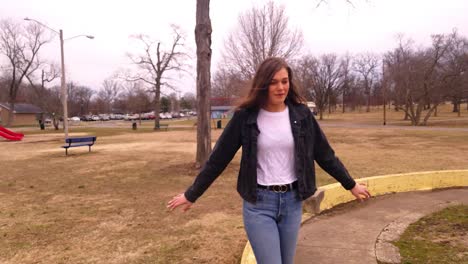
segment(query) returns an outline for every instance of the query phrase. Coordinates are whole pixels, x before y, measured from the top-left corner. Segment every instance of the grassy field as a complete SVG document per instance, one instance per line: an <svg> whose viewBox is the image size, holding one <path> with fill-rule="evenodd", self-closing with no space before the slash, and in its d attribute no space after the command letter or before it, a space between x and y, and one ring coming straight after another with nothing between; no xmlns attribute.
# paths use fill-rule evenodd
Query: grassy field
<svg viewBox="0 0 468 264"><path fill-rule="evenodd" d="M364 107L357 109L353 112L347 112L343 113L341 108L337 109L329 114L328 112L324 113L324 122L351 122L355 124L360 124L379 125L383 124L383 107L381 106L371 107L371 112L366 112ZM443 104L438 107L437 116L432 115L429 119L427 125L430 127L434 126L453 127L463 127L468 128L468 111L465 103L461 107L461 112L459 117L457 113L452 112L453 104ZM410 126L411 124L410 120L404 120L404 113L402 110L397 112L387 106L386 111L386 125L406 126ZM422 117L421 121L425 116L427 111L423 111Z"/></svg>
<svg viewBox="0 0 468 264"><path fill-rule="evenodd" d="M71 135L95 134L99 137L91 153L87 153L87 148L72 148L67 158L62 148L63 134L50 129L44 131L25 129L26 138L20 142L0 141L0 263L211 263L238 263L246 241L241 214L241 199L235 190L240 157L239 152L221 176L188 213L177 212L168 213L165 202L189 186L198 172L192 168L196 149L196 132L188 122L185 129L153 132L151 122L146 122L136 131L131 130L129 122L120 126L76 126L71 128ZM467 131L451 130L409 130L396 127L338 127L324 126L324 130L337 154L355 178L395 173L436 170L467 169L468 135ZM346 114L346 123L359 124L379 119L376 112L374 118L360 119L362 113ZM317 182L321 185L335 181L319 169ZM213 142L219 137L221 130L212 130ZM329 118L338 122L339 118Z"/></svg>
<svg viewBox="0 0 468 264"><path fill-rule="evenodd" d="M420 264L435 263L455 264L462 263L468 263L468 239L467 235L468 231L468 205L459 205L457 206L449 207L443 210L424 217L415 223L411 224L401 237L396 243L400 250L402 257L402 263Z"/></svg>

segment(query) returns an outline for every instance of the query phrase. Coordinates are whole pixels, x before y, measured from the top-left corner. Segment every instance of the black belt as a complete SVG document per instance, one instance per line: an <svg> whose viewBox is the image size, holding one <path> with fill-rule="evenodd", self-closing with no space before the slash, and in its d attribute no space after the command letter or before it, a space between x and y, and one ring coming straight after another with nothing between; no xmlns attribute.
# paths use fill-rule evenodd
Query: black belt
<svg viewBox="0 0 468 264"><path fill-rule="evenodd" d="M257 187L261 189L264 189L272 191L279 193L284 193L292 190L297 189L297 181L294 182L289 184L273 185L266 186L264 185L257 184Z"/></svg>

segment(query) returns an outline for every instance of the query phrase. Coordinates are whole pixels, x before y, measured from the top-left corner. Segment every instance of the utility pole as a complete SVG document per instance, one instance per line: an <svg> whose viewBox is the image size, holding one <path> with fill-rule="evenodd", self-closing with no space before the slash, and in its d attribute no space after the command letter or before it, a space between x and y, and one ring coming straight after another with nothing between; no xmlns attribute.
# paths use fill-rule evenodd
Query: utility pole
<svg viewBox="0 0 468 264"><path fill-rule="evenodd" d="M386 85L385 68L385 59L382 59L382 80L383 98L383 124L385 127L386 123Z"/></svg>

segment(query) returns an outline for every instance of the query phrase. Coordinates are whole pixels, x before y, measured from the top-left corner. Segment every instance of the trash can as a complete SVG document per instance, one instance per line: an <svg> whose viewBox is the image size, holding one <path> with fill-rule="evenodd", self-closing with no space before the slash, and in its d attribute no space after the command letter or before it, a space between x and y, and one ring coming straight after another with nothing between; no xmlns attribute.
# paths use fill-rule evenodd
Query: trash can
<svg viewBox="0 0 468 264"><path fill-rule="evenodd" d="M41 130L44 130L45 128L44 121L43 123L42 119L39 119L38 122Z"/></svg>
<svg viewBox="0 0 468 264"><path fill-rule="evenodd" d="M137 124L138 123L134 122L132 124L132 129L135 130L137 129Z"/></svg>
<svg viewBox="0 0 468 264"><path fill-rule="evenodd" d="M216 127L217 129L221 129L222 127L222 122L223 121L219 120L215 123L217 124Z"/></svg>

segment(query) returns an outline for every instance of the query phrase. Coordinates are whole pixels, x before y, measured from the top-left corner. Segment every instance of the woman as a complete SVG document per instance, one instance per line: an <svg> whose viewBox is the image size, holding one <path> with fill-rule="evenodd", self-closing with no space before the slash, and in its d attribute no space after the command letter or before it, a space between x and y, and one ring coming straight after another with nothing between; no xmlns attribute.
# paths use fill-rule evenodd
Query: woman
<svg viewBox="0 0 468 264"><path fill-rule="evenodd" d="M366 187L355 182L333 151L310 110L303 104L304 100L298 93L294 84L292 71L282 58L268 58L258 67L248 96L239 106L217 142L212 154L196 178L192 186L169 201L167 206L171 211L180 205L186 212L222 172L234 156L238 149L242 146L242 154L237 189L243 200L243 217L245 229L258 264L286 264L293 263L302 211L302 201L313 195L316 190L314 160L328 173L338 181L360 201L371 197Z"/></svg>

